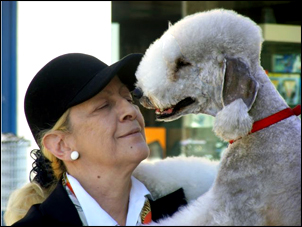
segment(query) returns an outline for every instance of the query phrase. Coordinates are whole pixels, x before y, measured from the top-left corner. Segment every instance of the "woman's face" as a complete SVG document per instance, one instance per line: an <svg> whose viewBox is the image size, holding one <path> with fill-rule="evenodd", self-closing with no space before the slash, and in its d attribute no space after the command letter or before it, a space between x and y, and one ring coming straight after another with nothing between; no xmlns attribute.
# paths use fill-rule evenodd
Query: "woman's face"
<svg viewBox="0 0 302 227"><path fill-rule="evenodd" d="M69 137L72 144L72 149L78 151L80 155L79 161L86 165L99 165L118 168L122 168L125 166L136 166L149 155L149 149L145 141L144 124L144 120L138 106L134 105L131 94L126 86L122 84L117 75L100 93L88 100L71 108L70 116L71 133Z"/></svg>

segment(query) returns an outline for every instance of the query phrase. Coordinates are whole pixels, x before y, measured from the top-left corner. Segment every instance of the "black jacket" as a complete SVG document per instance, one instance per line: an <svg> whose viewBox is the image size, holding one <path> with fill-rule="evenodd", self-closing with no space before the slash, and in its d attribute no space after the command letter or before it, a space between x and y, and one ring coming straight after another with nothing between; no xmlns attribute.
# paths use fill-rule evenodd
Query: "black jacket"
<svg viewBox="0 0 302 227"><path fill-rule="evenodd" d="M70 199L60 180L56 188L44 202L40 204L36 204L31 207L25 217L12 225L15 226L22 226L26 225L33 226L59 226L82 226L82 222L74 205ZM152 220L155 221L165 216L170 216L177 211L180 206L187 204L184 194L183 189L178 189L178 190L170 194L155 201L150 201L150 203L152 214Z"/></svg>

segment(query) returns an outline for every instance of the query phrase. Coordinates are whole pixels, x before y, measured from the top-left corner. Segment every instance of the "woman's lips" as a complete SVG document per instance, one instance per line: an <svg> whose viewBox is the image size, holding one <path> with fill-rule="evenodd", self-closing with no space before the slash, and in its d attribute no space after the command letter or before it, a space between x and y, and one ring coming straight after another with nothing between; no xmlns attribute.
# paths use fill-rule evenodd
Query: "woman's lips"
<svg viewBox="0 0 302 227"><path fill-rule="evenodd" d="M140 128L135 128L133 129L119 137L119 138L123 138L128 136L137 135L135 134L140 134L141 130Z"/></svg>

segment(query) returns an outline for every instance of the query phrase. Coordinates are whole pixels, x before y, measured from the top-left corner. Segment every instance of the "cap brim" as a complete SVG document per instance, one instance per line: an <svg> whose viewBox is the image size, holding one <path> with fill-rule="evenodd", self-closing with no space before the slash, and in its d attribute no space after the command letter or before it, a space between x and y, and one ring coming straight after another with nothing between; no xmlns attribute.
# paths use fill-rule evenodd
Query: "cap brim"
<svg viewBox="0 0 302 227"><path fill-rule="evenodd" d="M127 86L130 91L134 90L136 80L135 73L140 62L144 54L129 54L123 58L119 61L107 67L95 75L83 88L76 96L68 105L68 108L83 102L91 98L101 91L101 90L107 86L109 82L113 79L113 77L117 75L121 81L123 83Z"/></svg>

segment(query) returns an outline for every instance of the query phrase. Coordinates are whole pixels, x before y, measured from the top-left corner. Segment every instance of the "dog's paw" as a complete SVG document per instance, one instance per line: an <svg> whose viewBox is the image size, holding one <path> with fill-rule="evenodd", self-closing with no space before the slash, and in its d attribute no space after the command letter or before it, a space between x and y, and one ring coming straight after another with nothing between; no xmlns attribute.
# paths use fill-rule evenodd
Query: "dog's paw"
<svg viewBox="0 0 302 227"><path fill-rule="evenodd" d="M248 109L242 99L237 99L225 107L220 111L216 115L214 124L213 129L214 133L221 138L226 141L234 140L244 136L248 134L252 130L253 121L252 117L248 113Z"/></svg>

